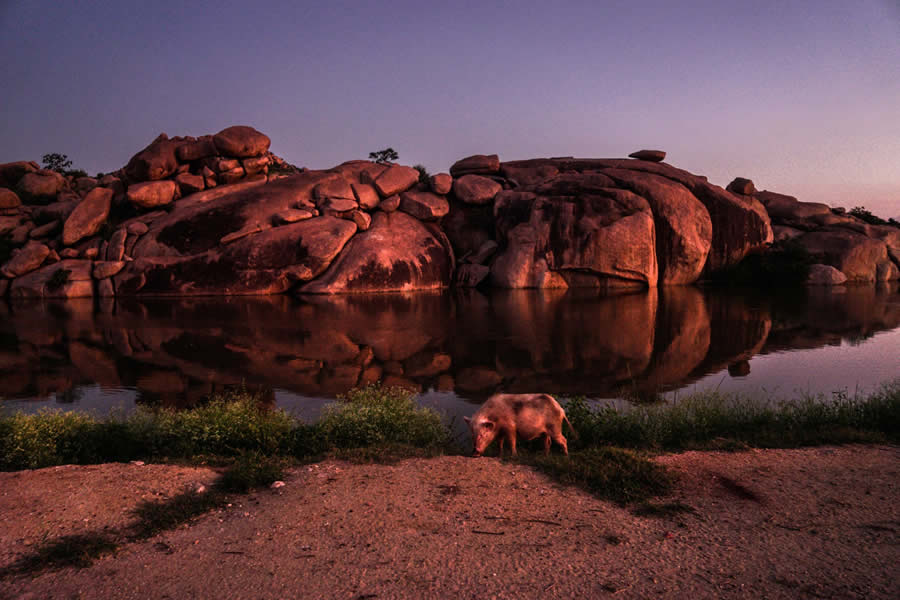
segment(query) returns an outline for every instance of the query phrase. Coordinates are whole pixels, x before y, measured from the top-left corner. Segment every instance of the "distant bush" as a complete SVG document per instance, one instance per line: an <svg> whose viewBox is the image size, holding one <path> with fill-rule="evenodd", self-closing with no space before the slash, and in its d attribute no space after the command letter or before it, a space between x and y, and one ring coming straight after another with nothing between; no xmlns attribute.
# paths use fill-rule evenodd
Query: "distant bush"
<svg viewBox="0 0 900 600"><path fill-rule="evenodd" d="M369 159L379 163L396 162L399 158L398 153L393 148L389 147L382 150L371 152L369 154Z"/></svg>
<svg viewBox="0 0 900 600"><path fill-rule="evenodd" d="M763 251L749 254L740 263L713 276L714 280L725 283L747 285L759 284L774 285L803 285L806 281L811 266L822 259L810 253L805 247L795 240L782 240L773 244Z"/></svg>
<svg viewBox="0 0 900 600"><path fill-rule="evenodd" d="M899 222L892 218L885 220L873 214L864 207L858 206L851 209L848 214L858 218L870 224L877 225L890 225L896 227L900 227L900 222Z"/></svg>
<svg viewBox="0 0 900 600"><path fill-rule="evenodd" d="M61 174L65 174L67 170L72 166L72 162L67 155L58 153L43 154L42 163L44 168Z"/></svg>
<svg viewBox="0 0 900 600"><path fill-rule="evenodd" d="M417 164L412 167L419 172L419 183L423 183L425 184L429 183L430 179L430 175L427 170L425 166L420 164Z"/></svg>

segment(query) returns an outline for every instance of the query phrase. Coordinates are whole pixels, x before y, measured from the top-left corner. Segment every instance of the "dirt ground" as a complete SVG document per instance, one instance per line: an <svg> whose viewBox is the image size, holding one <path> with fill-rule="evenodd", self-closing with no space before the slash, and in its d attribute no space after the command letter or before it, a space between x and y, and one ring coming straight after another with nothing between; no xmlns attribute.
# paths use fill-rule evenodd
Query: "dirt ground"
<svg viewBox="0 0 900 600"><path fill-rule="evenodd" d="M490 458L448 457L410 460L392 465L357 465L331 461L292 470L283 487L250 494L187 525L142 542L131 543L87 567L8 577L0 582L0 598L334 598L353 599L416 598L899 598L900 586L900 447L850 446L734 453L690 452L656 459L681 475L675 494L659 502L681 502L695 510L664 517L640 516L574 488L560 486L528 468ZM0 474L0 569L32 551L39 542L61 535L120 529L132 518L129 512L141 499L160 499L216 477L212 470L168 466L108 464Z"/></svg>

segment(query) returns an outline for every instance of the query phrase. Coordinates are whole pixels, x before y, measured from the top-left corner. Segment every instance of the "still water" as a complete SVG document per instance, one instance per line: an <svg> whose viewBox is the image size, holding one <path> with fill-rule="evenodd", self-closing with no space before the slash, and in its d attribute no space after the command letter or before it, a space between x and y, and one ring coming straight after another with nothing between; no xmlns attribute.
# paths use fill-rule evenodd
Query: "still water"
<svg viewBox="0 0 900 600"><path fill-rule="evenodd" d="M31 411L47 406L105 414L112 410L132 411L136 405L191 407L217 390L236 385L266 390L269 402L313 419L324 404L355 386L375 380L412 387L422 392L419 400L451 414L468 413L491 392L545 392L567 396L644 399L711 389L794 398L798 393L867 392L900 375L900 292L895 285L764 293L681 287L610 296L584 291L494 291L456 290L434 294L304 297L97 300L0 304L0 412Z"/></svg>

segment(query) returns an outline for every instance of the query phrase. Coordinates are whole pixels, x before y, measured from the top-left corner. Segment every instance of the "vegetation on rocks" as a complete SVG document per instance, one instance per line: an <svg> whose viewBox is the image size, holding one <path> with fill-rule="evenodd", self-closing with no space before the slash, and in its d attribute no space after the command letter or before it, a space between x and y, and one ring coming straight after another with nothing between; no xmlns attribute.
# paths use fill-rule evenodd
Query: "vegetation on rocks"
<svg viewBox="0 0 900 600"><path fill-rule="evenodd" d="M747 285L764 283L768 285L802 285L806 282L811 266L820 262L820 258L812 254L801 244L792 240L776 241L766 250L749 254L739 264L715 274L714 280L722 283Z"/></svg>
<svg viewBox="0 0 900 600"><path fill-rule="evenodd" d="M394 162L399 159L399 155L391 146L382 150L370 152L369 155L369 159L381 164L382 163Z"/></svg>
<svg viewBox="0 0 900 600"><path fill-rule="evenodd" d="M872 225L890 225L896 227L900 227L900 222L899 222L893 218L886 220L875 215L865 208L866 207L858 206L851 209L848 214L856 217Z"/></svg>

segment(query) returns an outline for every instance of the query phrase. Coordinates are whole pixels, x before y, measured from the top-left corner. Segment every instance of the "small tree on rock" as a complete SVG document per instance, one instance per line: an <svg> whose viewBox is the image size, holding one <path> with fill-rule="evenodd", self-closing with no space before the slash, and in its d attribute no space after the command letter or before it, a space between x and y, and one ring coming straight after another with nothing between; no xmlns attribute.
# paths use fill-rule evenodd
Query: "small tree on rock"
<svg viewBox="0 0 900 600"><path fill-rule="evenodd" d="M369 158L380 164L397 161L399 157L398 153L393 148L389 147L382 150L369 153Z"/></svg>
<svg viewBox="0 0 900 600"><path fill-rule="evenodd" d="M42 160L44 168L50 170L63 174L72 166L72 162L66 154L52 153L43 155Z"/></svg>

